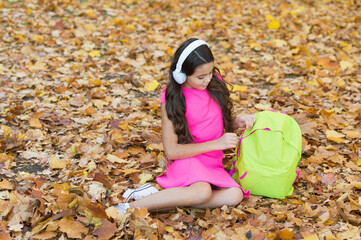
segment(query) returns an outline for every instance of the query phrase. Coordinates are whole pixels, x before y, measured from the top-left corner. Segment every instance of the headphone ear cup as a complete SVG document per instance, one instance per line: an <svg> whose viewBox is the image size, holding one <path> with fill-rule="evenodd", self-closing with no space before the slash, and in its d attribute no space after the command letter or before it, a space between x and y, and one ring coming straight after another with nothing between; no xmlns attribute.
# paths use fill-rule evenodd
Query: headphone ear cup
<svg viewBox="0 0 361 240"><path fill-rule="evenodd" d="M186 80L187 77L185 73L174 71L173 70L172 74L175 81L179 84L183 84Z"/></svg>

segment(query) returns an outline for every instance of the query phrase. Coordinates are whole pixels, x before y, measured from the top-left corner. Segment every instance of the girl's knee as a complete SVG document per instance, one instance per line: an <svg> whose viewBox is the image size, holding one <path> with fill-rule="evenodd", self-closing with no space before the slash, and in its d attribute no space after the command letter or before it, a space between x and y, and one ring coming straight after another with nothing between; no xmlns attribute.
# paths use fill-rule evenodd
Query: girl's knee
<svg viewBox="0 0 361 240"><path fill-rule="evenodd" d="M228 189L229 191L228 196L229 194L229 200L228 198L227 205L230 206L237 206L243 199L243 193L241 189L236 187L233 187Z"/></svg>
<svg viewBox="0 0 361 240"><path fill-rule="evenodd" d="M210 184L205 182L197 182L199 183L192 184L190 187L192 191L192 195L193 201L194 201L192 205L195 205L204 203L210 200L212 196L212 189Z"/></svg>

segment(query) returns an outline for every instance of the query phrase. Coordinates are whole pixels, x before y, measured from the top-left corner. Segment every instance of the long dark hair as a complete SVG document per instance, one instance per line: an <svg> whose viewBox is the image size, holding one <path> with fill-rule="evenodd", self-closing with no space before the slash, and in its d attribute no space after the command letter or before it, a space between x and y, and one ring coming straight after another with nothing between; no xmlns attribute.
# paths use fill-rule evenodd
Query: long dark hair
<svg viewBox="0 0 361 240"><path fill-rule="evenodd" d="M170 68L169 78L170 80L167 86L165 98L166 98L166 110L168 118L172 121L176 135L178 136L178 143L182 144L186 143L190 143L194 140L190 132L185 114L186 108L186 103L184 95L181 89L181 85L176 82L171 73L176 69L176 65L179 58L184 49L191 43L198 39L192 38L184 42L176 51ZM220 74L219 69L214 68L212 78L206 89L210 96L215 100L222 110L223 123L225 131L233 131L233 117L232 113L233 105L230 99L226 83L218 77ZM182 72L189 76L193 74L198 66L207 63L214 62L213 54L207 45L201 45L189 54L182 66Z"/></svg>

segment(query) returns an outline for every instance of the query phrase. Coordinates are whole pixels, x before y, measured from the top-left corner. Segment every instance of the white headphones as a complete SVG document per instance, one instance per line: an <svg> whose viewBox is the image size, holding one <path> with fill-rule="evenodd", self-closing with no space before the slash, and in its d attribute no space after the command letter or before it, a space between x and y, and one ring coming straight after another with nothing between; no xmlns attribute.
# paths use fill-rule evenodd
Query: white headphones
<svg viewBox="0 0 361 240"><path fill-rule="evenodd" d="M186 47L181 54L177 62L176 67L176 68L172 73L174 79L177 83L182 84L186 81L187 75L180 70L182 70L182 66L184 62L190 53L200 46L203 45L208 45L205 41L201 40L195 40Z"/></svg>

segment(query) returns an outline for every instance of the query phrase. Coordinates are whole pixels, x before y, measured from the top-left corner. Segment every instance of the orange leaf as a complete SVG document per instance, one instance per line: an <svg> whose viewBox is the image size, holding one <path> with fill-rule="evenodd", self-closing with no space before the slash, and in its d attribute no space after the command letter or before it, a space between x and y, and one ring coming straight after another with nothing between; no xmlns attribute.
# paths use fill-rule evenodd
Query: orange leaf
<svg viewBox="0 0 361 240"><path fill-rule="evenodd" d="M6 227L7 223L6 225L6 222L2 222L4 221L0 222L0 239L5 240L11 240L13 239L10 235Z"/></svg>
<svg viewBox="0 0 361 240"><path fill-rule="evenodd" d="M122 144L126 142L127 141L124 137L124 132L123 132L119 129L114 129L109 132L109 133L111 137L111 140L115 141L117 143Z"/></svg>
<svg viewBox="0 0 361 240"><path fill-rule="evenodd" d="M284 230L278 232L279 236L282 240L291 240L295 239L293 237L294 233L289 231L288 229L284 229Z"/></svg>
<svg viewBox="0 0 361 240"><path fill-rule="evenodd" d="M325 68L329 70L337 70L339 67L339 63L335 62L334 62L329 58L322 58L318 60L317 64L324 67Z"/></svg>
<svg viewBox="0 0 361 240"><path fill-rule="evenodd" d="M129 154L130 153L125 152L119 153L115 152L111 154L115 155L120 158L128 158Z"/></svg>
<svg viewBox="0 0 361 240"><path fill-rule="evenodd" d="M89 206L88 207L94 217L101 218L107 218L107 215L102 205L98 204L100 203L96 204L95 203Z"/></svg>
<svg viewBox="0 0 361 240"><path fill-rule="evenodd" d="M5 153L0 153L0 163L3 163L7 161L12 159L13 158Z"/></svg>
<svg viewBox="0 0 361 240"><path fill-rule="evenodd" d="M141 218L145 218L149 213L147 209L148 208L137 208L135 209L134 210L134 215L137 217Z"/></svg>
<svg viewBox="0 0 361 240"><path fill-rule="evenodd" d="M54 239L57 235L59 233L55 232L54 232L47 231L43 232L39 234L33 236L33 239L41 240Z"/></svg>
<svg viewBox="0 0 361 240"><path fill-rule="evenodd" d="M66 217L68 218L64 218L58 222L60 227L59 230L62 232L66 233L69 238L75 238L82 239L82 233L87 234L88 232L88 228L86 228L83 224L78 221L73 221L75 220L71 217Z"/></svg>
<svg viewBox="0 0 361 240"><path fill-rule="evenodd" d="M36 128L40 128L38 129L42 128L42 125L40 121L39 122L39 118L42 116L42 112L38 112L40 113L34 113L34 114L30 116L29 121L30 126Z"/></svg>
<svg viewBox="0 0 361 240"><path fill-rule="evenodd" d="M3 189L1 190L5 189L9 190L13 189L13 185L8 181L5 179L4 180L0 182L0 189Z"/></svg>
<svg viewBox="0 0 361 240"><path fill-rule="evenodd" d="M316 234L308 232L301 232L301 234L305 240L319 240L318 236Z"/></svg>

